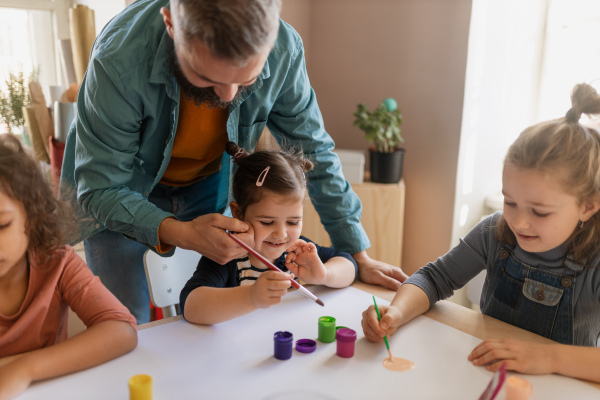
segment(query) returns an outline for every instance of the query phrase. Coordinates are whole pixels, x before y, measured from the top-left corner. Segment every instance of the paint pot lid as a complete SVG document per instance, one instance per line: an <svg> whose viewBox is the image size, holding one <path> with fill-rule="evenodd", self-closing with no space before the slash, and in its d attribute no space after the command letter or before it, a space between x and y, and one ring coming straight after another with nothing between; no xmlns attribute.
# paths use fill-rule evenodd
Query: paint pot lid
<svg viewBox="0 0 600 400"><path fill-rule="evenodd" d="M347 342L356 341L357 337L357 335L355 331L349 328L341 328L336 331L336 340L344 342Z"/></svg>
<svg viewBox="0 0 600 400"><path fill-rule="evenodd" d="M319 317L318 324L319 322L319 325L330 327L328 326L335 326L336 319L334 317L328 316L321 316L323 317Z"/></svg>
<svg viewBox="0 0 600 400"><path fill-rule="evenodd" d="M289 332L285 331L279 331L274 334L274 341L281 343L292 342L293 340L293 334Z"/></svg>
<svg viewBox="0 0 600 400"><path fill-rule="evenodd" d="M296 341L296 350L302 353L311 353L315 351L316 347L316 341L315 341L311 339L300 339Z"/></svg>

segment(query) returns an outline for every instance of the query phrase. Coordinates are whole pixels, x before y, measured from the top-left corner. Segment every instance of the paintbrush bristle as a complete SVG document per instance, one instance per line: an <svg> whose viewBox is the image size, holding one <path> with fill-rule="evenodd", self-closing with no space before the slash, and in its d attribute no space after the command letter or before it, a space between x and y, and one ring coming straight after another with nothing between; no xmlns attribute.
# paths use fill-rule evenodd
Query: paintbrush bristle
<svg viewBox="0 0 600 400"><path fill-rule="evenodd" d="M324 303L319 299L317 299L316 301L317 305L318 303L319 305L324 307Z"/></svg>

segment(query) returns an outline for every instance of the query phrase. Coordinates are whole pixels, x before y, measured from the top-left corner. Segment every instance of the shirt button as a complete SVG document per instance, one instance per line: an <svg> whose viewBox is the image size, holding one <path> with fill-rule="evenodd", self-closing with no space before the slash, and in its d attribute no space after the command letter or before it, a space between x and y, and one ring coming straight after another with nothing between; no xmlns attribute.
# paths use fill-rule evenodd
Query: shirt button
<svg viewBox="0 0 600 400"><path fill-rule="evenodd" d="M505 249L503 249L501 250L499 255L501 259L507 259L509 256L509 252Z"/></svg>
<svg viewBox="0 0 600 400"><path fill-rule="evenodd" d="M540 301L544 300L545 296L543 292L543 289L539 289L535 294L535 298Z"/></svg>
<svg viewBox="0 0 600 400"><path fill-rule="evenodd" d="M561 283L564 288L567 288L571 286L573 282L572 278L570 277L564 277L561 279Z"/></svg>
<svg viewBox="0 0 600 400"><path fill-rule="evenodd" d="M100 224L96 223L98 224L95 224L95 228L97 229L100 228Z"/></svg>

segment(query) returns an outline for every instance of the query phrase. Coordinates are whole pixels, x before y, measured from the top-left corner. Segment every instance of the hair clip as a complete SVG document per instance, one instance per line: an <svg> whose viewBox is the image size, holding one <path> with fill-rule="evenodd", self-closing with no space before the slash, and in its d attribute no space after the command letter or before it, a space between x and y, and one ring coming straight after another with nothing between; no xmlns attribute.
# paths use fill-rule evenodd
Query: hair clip
<svg viewBox="0 0 600 400"><path fill-rule="evenodd" d="M270 169L270 166L268 166L262 171L258 178L256 182L256 186L260 188L263 184L267 174Z"/></svg>
<svg viewBox="0 0 600 400"><path fill-rule="evenodd" d="M234 155L234 157L233 155L234 160L240 157L244 154L245 150L242 148L240 148Z"/></svg>

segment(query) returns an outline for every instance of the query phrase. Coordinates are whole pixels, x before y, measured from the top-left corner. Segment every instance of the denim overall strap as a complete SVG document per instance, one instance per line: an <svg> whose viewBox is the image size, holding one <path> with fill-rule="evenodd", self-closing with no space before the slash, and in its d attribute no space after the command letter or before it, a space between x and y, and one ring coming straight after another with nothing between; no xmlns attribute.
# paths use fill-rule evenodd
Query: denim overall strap
<svg viewBox="0 0 600 400"><path fill-rule="evenodd" d="M569 258L565 259L563 273L557 273L538 268L534 268L517 261L508 249L502 248L497 255L494 272L490 277L488 297L483 304L482 313L553 340L565 344L573 344L574 337L573 320L573 286L578 275L584 268Z"/></svg>

